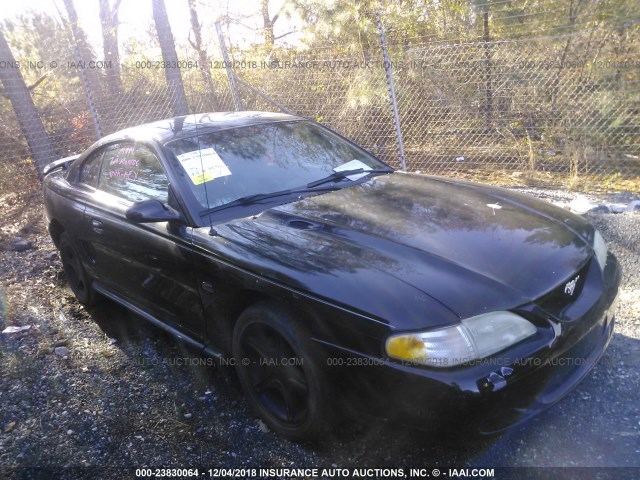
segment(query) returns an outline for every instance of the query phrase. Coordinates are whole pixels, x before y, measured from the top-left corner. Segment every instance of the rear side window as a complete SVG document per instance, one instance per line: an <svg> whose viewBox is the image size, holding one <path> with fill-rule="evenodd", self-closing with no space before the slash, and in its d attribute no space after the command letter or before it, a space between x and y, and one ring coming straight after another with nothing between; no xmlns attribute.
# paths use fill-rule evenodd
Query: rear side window
<svg viewBox="0 0 640 480"><path fill-rule="evenodd" d="M113 144L105 150L100 176L99 189L132 202L153 199L166 203L168 198L168 180L159 159L150 149L143 145L127 144Z"/></svg>
<svg viewBox="0 0 640 480"><path fill-rule="evenodd" d="M99 176L100 174L101 162L103 154L103 149L97 152L92 154L83 164L80 173L80 182L84 184L92 187L97 188Z"/></svg>

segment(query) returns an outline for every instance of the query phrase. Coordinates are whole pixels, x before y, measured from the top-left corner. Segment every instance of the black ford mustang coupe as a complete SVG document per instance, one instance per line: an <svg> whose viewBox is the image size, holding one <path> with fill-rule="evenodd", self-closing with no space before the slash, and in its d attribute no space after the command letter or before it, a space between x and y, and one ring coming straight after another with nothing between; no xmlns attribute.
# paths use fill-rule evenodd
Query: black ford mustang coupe
<svg viewBox="0 0 640 480"><path fill-rule="evenodd" d="M59 160L47 167L44 185L45 214L49 232L59 250L68 281L79 301L89 306L101 296L111 298L206 354L232 359L251 406L275 432L296 439L320 435L333 423L336 411L364 411L408 424L430 426L462 420L465 430L493 434L521 422L563 397L591 370L605 350L612 336L620 272L601 235L580 217L533 198L502 189L448 179L397 172L366 151L321 125L294 116L255 112L194 114L127 129L102 139L80 156Z"/></svg>

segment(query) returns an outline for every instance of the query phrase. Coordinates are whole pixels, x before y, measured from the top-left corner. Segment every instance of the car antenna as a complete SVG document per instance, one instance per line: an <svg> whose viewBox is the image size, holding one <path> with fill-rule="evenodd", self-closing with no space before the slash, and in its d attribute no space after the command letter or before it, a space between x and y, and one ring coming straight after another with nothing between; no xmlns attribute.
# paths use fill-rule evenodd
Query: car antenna
<svg viewBox="0 0 640 480"><path fill-rule="evenodd" d="M211 208L208 196L208 193L205 178L206 180L202 157L201 147L200 142L200 138L198 132L198 120L194 111L193 116L195 127L196 139L198 143L198 149L201 166L202 184L204 189L205 197L207 205L207 210L208 212ZM213 227L213 223L210 215L209 220L210 225L209 236L219 236L218 231ZM191 76L189 76L189 85L192 92L193 92L193 85Z"/></svg>
<svg viewBox="0 0 640 480"><path fill-rule="evenodd" d="M198 149L201 166L202 184L204 189L205 197L207 205L207 210L211 210L210 202L208 196L208 190L206 184L206 180L202 156L200 140L198 132L198 120L195 113L193 114L195 125L196 138L198 143ZM211 216L209 216L209 221L210 225L209 236L217 236L219 235L217 231L213 226Z"/></svg>

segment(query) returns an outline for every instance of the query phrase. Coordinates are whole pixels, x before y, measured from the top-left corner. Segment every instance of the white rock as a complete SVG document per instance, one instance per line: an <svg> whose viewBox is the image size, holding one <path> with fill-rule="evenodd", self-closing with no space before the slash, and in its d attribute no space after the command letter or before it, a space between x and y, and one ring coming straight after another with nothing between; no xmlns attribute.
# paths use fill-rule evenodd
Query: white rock
<svg viewBox="0 0 640 480"><path fill-rule="evenodd" d="M259 428L262 433L266 433L270 432L270 430L266 423L260 419L258 419L257 422Z"/></svg>
<svg viewBox="0 0 640 480"><path fill-rule="evenodd" d="M575 213L583 214L597 207L598 205L591 201L586 197L582 195L577 195L576 198L571 201L568 205L570 210Z"/></svg>
<svg viewBox="0 0 640 480"><path fill-rule="evenodd" d="M31 327L31 325L28 325L24 326L10 326L5 328L2 332L7 334L16 333L23 331L29 330Z"/></svg>

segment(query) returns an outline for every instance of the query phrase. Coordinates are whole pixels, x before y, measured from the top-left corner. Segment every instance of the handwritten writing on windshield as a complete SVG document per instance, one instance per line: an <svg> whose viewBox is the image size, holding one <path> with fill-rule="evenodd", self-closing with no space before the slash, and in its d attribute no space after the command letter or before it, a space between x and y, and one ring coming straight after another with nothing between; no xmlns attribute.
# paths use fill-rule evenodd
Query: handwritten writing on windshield
<svg viewBox="0 0 640 480"><path fill-rule="evenodd" d="M110 169L108 173L109 178L122 178L126 180L134 180L138 178L138 172L135 170L128 170L124 168L118 168L114 169Z"/></svg>
<svg viewBox="0 0 640 480"><path fill-rule="evenodd" d="M110 166L119 165L123 165L137 167L139 166L139 160L134 158L114 158L110 160Z"/></svg>
<svg viewBox="0 0 640 480"><path fill-rule="evenodd" d="M117 157L110 159L109 166L110 167L108 173L109 178L122 178L125 180L133 180L137 179L138 175L139 160L128 155L133 155L134 151L133 147L126 147L121 149Z"/></svg>

